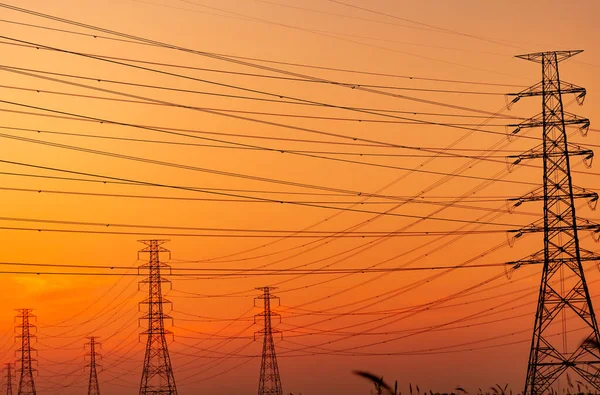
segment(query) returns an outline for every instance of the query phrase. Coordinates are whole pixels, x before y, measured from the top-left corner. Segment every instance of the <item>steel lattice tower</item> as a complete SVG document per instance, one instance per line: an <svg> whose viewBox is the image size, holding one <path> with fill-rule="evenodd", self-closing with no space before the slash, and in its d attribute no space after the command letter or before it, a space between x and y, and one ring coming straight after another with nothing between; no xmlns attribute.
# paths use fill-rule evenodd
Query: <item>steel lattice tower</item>
<svg viewBox="0 0 600 395"><path fill-rule="evenodd" d="M171 303L162 296L162 283L170 283L167 279L161 276L161 269L170 269L170 266L160 261L160 253L170 253L162 245L168 240L144 240L140 242L146 245L139 253L149 253L149 262L139 267L139 271L148 270L148 278L139 283L148 285L148 297L139 305L147 305L147 313L141 318L148 321L148 328L142 334L147 336L145 357L139 393L141 395L177 395L177 390L165 335L173 333L164 329L164 320L172 318L164 314L163 305Z"/></svg>
<svg viewBox="0 0 600 395"><path fill-rule="evenodd" d="M514 102L523 97L542 96L542 113L515 126L515 134L522 128L543 127L543 144L519 156L513 156L514 164L526 159L543 159L543 184L541 188L515 201L517 206L526 201L543 201L543 222L537 222L517 232L516 238L528 232L543 232L544 240L543 250L520 261L510 263L517 267L523 264L543 264L540 289L524 392L525 395L547 393L562 374L574 372L600 392L600 352L591 342L581 341L585 339L600 341L597 323L584 274L582 262L599 259L594 254L581 248L579 244L578 231L599 228L587 221L577 221L574 202L575 198L587 198L596 203L599 195L572 186L570 156L583 155L584 161L591 160L593 152L567 142L566 125L578 125L585 136L590 121L564 111L562 94L573 93L581 105L586 93L585 89L559 80L559 63L582 51L538 52L516 57L538 63L542 65L542 81L516 95ZM567 320L577 333L567 338Z"/></svg>
<svg viewBox="0 0 600 395"><path fill-rule="evenodd" d="M89 352L85 355L90 358L88 365L85 366L90 368L89 378L88 391L88 395L99 395L100 393L97 373L97 369L96 358L101 356L96 350L96 347L101 345L96 341L97 337L88 337L89 341L85 346L89 347Z"/></svg>
<svg viewBox="0 0 600 395"><path fill-rule="evenodd" d="M31 353L37 351L31 347L31 339L35 337L31 332L34 327L36 326L31 323L32 319L35 319L35 316L31 314L32 309L18 309L19 314L15 317L21 320L21 324L16 326L16 329L20 329L21 334L16 337L21 340L21 347L16 351L20 353L20 377L18 391L18 395L35 395L36 393L35 385L33 377L33 369L32 364L36 360L32 358Z"/></svg>
<svg viewBox="0 0 600 395"><path fill-rule="evenodd" d="M12 385L13 381L13 367L12 363L7 363L6 366L6 390L5 394L8 395L13 395Z"/></svg>
<svg viewBox="0 0 600 395"><path fill-rule="evenodd" d="M256 333L263 335L263 346L260 375L258 391L258 395L283 395L279 371L276 356L275 347L273 337L273 333L279 333L281 332L272 328L272 318L281 316L271 310L271 300L279 298L271 294L272 287L262 287L263 288L256 288L264 293L254 299L258 300L263 300L264 308L263 312L255 316L255 323L257 318L262 318L264 322L264 329Z"/></svg>

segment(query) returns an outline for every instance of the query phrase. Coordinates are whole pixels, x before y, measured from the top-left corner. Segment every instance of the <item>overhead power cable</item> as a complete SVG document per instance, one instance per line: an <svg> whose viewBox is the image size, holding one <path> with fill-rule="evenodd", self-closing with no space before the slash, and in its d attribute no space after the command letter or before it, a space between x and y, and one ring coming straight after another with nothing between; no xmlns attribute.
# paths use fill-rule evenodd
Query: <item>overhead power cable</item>
<svg viewBox="0 0 600 395"><path fill-rule="evenodd" d="M517 49L522 49L524 48L487 38L462 32L428 24L392 14L379 11L369 8L352 4L339 0L327 0L327 1L350 8L361 10L365 12L411 23L417 26L428 28L438 32L465 37L498 45L505 46Z"/></svg>
<svg viewBox="0 0 600 395"><path fill-rule="evenodd" d="M199 51L127 34L82 23L37 12L0 3L0 7L5 7L17 11L85 28L99 31L153 45L184 52L211 58L245 66L285 75L319 81L327 81L338 86L391 97L405 99L423 103L436 105L493 115L486 111L471 109L464 107L401 95L371 88L340 84L334 81L256 64L207 52ZM38 48L43 48L95 59L145 70L152 71L167 75L175 75L172 73L166 72L121 62L93 56L78 52L70 51L49 46L33 43L4 36L0 36L0 38L19 43L31 45ZM213 81L202 80L176 74L182 78L197 80L231 88L240 89L255 93L265 94L271 96L307 102L311 101L252 89L239 87L227 84L217 83ZM349 109L343 107L338 108Z"/></svg>
<svg viewBox="0 0 600 395"><path fill-rule="evenodd" d="M151 68L133 65L132 64L95 57L81 53L42 45L0 35L0 38L51 49L68 54L89 58L141 70L215 85L230 88L266 95L272 97L283 98L317 105L325 107L367 114L392 119L417 122L425 125L446 127L454 129L473 131L484 133L505 135L504 133L482 129L484 123L476 128L465 126L454 125L442 122L437 122L390 114L363 110L359 110L355 107L343 106L269 92L201 79ZM195 110L214 115L277 127L281 127L301 131L320 134L345 139L351 139L355 141L372 142L367 139L316 130L308 128L300 127L239 115L192 106L173 103L163 100L150 98L106 89L37 75L22 71L18 71L14 69L4 68L4 70L20 74L81 87L132 98L145 100L163 104L167 104L177 107ZM408 98L405 96L378 91L367 88L356 88L398 98ZM485 111L477 111L489 115L495 116L499 113L492 113ZM420 98L414 100L424 102ZM525 138L527 136L518 136ZM385 143L382 145L391 145Z"/></svg>
<svg viewBox="0 0 600 395"><path fill-rule="evenodd" d="M501 233L505 230L486 230L461 232L456 230L444 231L394 232L396 231L334 231L312 230L291 230L269 229L233 228L195 227L180 226L152 225L78 221L33 218L13 217L8 217L0 216L0 221L17 222L40 223L58 225L66 225L107 228L123 228L146 229L218 232L210 234L198 234L199 236L222 237L277 237L277 234L283 234L290 237L320 237L333 234L340 237L359 237L359 238L384 236L389 237L405 235L425 235L458 234L464 233L473 234ZM517 228L517 224L490 223L473 221L467 223L475 223L496 226L503 226Z"/></svg>
<svg viewBox="0 0 600 395"><path fill-rule="evenodd" d="M417 271L432 271L454 269L480 269L506 267L506 263L489 263L485 264L434 266L408 267L380 268L354 268L316 269L258 269L236 268L204 267L197 267L185 268L174 266L166 276L182 276L191 273L202 275L221 276L233 275L238 276L242 273L248 275L259 275L263 276L280 275L292 275L300 273L312 275L313 274L343 274L350 273L361 274L406 272ZM82 264L64 264L21 262L1 261L0 266L14 266L44 268L71 269L91 269L95 270L106 269L110 271L127 271L124 273L111 273L115 275L132 276L145 276L136 272L137 266L104 265ZM107 272L81 272L81 274L90 275ZM30 272L36 274L39 272Z"/></svg>
<svg viewBox="0 0 600 395"><path fill-rule="evenodd" d="M43 166L20 162L4 160L0 160L0 163L4 163L8 164L58 172L101 178L109 180L129 182L138 184L170 189L184 190L209 194L266 201L271 202L276 202L298 206L328 209L351 212L409 218L419 219L423 219L423 216L386 212L378 212L370 210L351 208L342 208L316 204L270 199L261 197L247 196L232 193L220 192L198 188L194 188L158 183L134 180L128 178L108 176L57 168L55 167ZM474 222L457 218L441 218L427 217L429 219L447 222L470 223ZM515 224L493 224L489 223L489 225L504 226L515 228Z"/></svg>
<svg viewBox="0 0 600 395"><path fill-rule="evenodd" d="M362 83L348 82L338 82L341 84L352 86L392 90L409 91L431 93L437 93L471 95L504 96L504 92L479 91L450 89L445 89L425 88L402 86ZM185 68L206 72L250 77L262 79L284 80L285 81L316 84L332 84L328 82L309 79L262 74L252 73L210 68L205 68L189 66ZM17 24L22 26L37 27L45 29L97 38L111 39L110 37L74 32L61 29L57 29L24 23L4 20L0 19L0 22ZM167 65L171 67L178 67L178 65L174 65L156 62L135 61L139 63L151 63L157 65ZM126 40L124 41L135 44L139 42ZM115 56L110 58L117 59ZM124 60L126 58L119 58Z"/></svg>
<svg viewBox="0 0 600 395"><path fill-rule="evenodd" d="M409 52L358 41L347 38L347 34L333 32L306 28L306 27L285 23L275 20L270 20L251 16L238 12L185 0L180 1L200 7L225 13L230 15L216 15L222 17L231 17L230 14L237 18L247 21L275 26L282 27L288 29L305 32L338 40L354 44L383 50L422 59L471 69L481 71L504 75L509 75L505 73L465 64L422 55ZM133 0L139 2L156 5L156 3L151 3L147 1ZM163 5L167 7L173 7L168 5Z"/></svg>
<svg viewBox="0 0 600 395"><path fill-rule="evenodd" d="M340 193L292 192L294 191L272 190L238 189L224 188L212 188L200 187L200 189L230 192L289 195L312 196L347 197L354 195ZM130 182L108 181L100 179L65 177L35 174L8 172L0 172L0 175L46 179L66 181L87 182L94 183L139 186L145 186L142 184L138 184ZM502 202L515 196L490 196L481 196L481 200L473 198L472 200L462 200L460 201L473 202L485 201L494 202ZM65 191L38 189L18 188L2 187L0 189L7 190L32 191L38 193L48 192L49 193L60 193ZM393 203L394 200L407 201L418 201L413 197L409 196L387 195L378 195L384 196ZM440 199L444 202L454 202L457 196L423 196L418 199ZM189 199L186 197L168 196L164 196L165 199ZM130 195L133 197L144 197L144 195ZM152 198L163 198L163 196L149 196ZM364 203L361 201L356 202L348 202L349 204L360 203ZM115 197L121 196L128 197L128 195L123 195L115 194ZM184 186L184 188L198 188L191 186ZM327 203L336 203L336 201L327 201ZM98 194L102 195L113 196L110 194ZM370 196L367 194L362 194L362 196ZM193 200L196 198L188 198Z"/></svg>
<svg viewBox="0 0 600 395"><path fill-rule="evenodd" d="M326 67L306 64L278 61L260 58L246 57L227 54L215 53L215 55L239 59L263 62L284 65L333 71L382 77L387 77L411 80L460 84L466 84L503 87L520 88L524 88L524 85L494 83L462 80L431 78L425 77L382 73L366 71ZM277 79L286 79L294 81L309 82L316 82L312 80L297 78L286 78L261 74L241 73L219 69L204 68L187 65L179 65L171 63L152 62L127 58L122 58L112 57L113 59L165 66L220 73L234 74ZM47 30L99 39L114 40L134 44L149 45L138 41L121 39L113 37L95 34L86 33L63 29L54 28L47 26L2 19L0 19L0 22ZM502 94L504 93L486 92L480 94ZM369 86L363 84L346 83L349 85L354 85ZM445 92L452 93L455 91L439 90L439 92ZM480 92L471 92L479 95ZM370 84L369 87L377 87Z"/></svg>
<svg viewBox="0 0 600 395"><path fill-rule="evenodd" d="M501 150L496 151L505 153L502 155L475 155L469 153L477 151L474 149L448 149L449 152L461 152L461 155L457 153L445 154L441 148L419 147L425 152L440 152L435 154L413 154L381 153L366 151L353 152L345 151L321 151L289 148L284 148L274 147L273 149L278 151L313 154L346 156L373 157L382 157L423 158L430 158L434 157L438 158L471 159L501 158L506 159L507 155L517 154L517 151ZM64 132L53 130L14 127L5 125L0 125L0 129L4 129L14 131L32 132L39 135L42 134L75 137L110 140L134 142L139 143L148 143L172 145L226 149L257 150L262 151L267 150L261 147L243 147L227 145L204 144L169 140L158 140L139 138L132 138L126 137L85 133ZM462 152L468 152L464 154Z"/></svg>
<svg viewBox="0 0 600 395"><path fill-rule="evenodd" d="M471 148L436 147L400 145L392 146L385 146L378 144L356 143L351 143L342 141L318 140L278 137L255 135L248 133L212 132L198 129L178 128L163 126L147 125L131 123L122 124L120 123L114 123L115 125L126 126L171 132L178 132L212 136L223 136L236 138L275 141L281 141L295 143L305 143L329 145L351 147L355 149L367 147L373 149L402 150L402 149L418 151L426 153L435 153L436 157L451 156L457 158L472 156L475 160L484 156L481 155L470 155L464 154L474 152L480 153L486 150ZM75 121L98 123L111 123L106 120L97 120L97 118L83 118L80 116L63 116L38 112L11 110L4 108L0 108L0 112L4 112L22 115L45 117ZM286 150L282 148L271 148L246 144L240 144L234 141L211 139L206 138L205 140L217 142L225 144L232 144L241 149L272 150L279 152L284 151L302 152L304 150L292 149ZM6 129L19 130L31 130L37 133L47 132L51 132L43 129L31 129L23 128L5 127ZM516 154L515 150L498 149L493 152L506 153L506 155ZM197 138L183 134L183 137ZM489 157L493 158L497 155L490 155ZM350 151L337 151L340 153ZM527 138L527 136L521 136L521 138Z"/></svg>
<svg viewBox="0 0 600 395"><path fill-rule="evenodd" d="M291 9L303 11L317 14L333 16L348 19L361 21L388 26L392 26L413 29L421 29L426 31L439 32L439 29L416 25L417 24L404 24L393 21L378 19L374 19L322 10L279 3L273 1L263 0L252 0L255 2ZM382 41L388 41L403 44L429 48L442 49L454 51L466 52L500 56L506 56L500 53L455 47L450 47L446 46L420 43L385 39L379 39L374 37L371 39ZM371 37L355 36L358 38L369 38Z"/></svg>
<svg viewBox="0 0 600 395"><path fill-rule="evenodd" d="M160 232L140 231L108 231L58 228L28 227L0 226L0 230L11 231L26 231L40 233L58 233L81 234L112 235L154 236L169 237L193 237L216 238L281 238L282 234L256 234L252 233L244 234L199 233ZM372 234L351 234L347 235L339 234L334 235L337 238L355 238L359 239L384 237L388 238L399 237L430 237L448 235L460 235L495 234L506 233L502 230L479 231L437 231L405 232L401 233L395 232ZM309 235L305 234L292 234L290 235L283 235L287 238L296 239L320 239L324 235L314 234Z"/></svg>
<svg viewBox="0 0 600 395"><path fill-rule="evenodd" d="M18 188L19 187L0 187L0 191L27 192L40 195L47 194L100 197L141 199L187 201L217 202L236 203L269 203L264 202L240 199L206 198L177 196L155 195L143 195L108 193L99 193L80 191L74 191L50 189ZM488 211L486 207L473 206L469 206L454 204L456 199L440 200L431 200L394 197L394 200L376 201L365 201L331 200L302 200L297 202L305 203L347 205L353 204L366 205L385 205L396 204L396 201L401 200L414 204L424 204L445 206L451 203L453 208L459 208ZM483 198L462 199L461 203L484 203L505 202L508 198L491 198L481 197ZM540 216L537 214L529 212L516 211L514 215L531 215ZM0 171L0 175L5 174ZM492 210L497 211L497 209Z"/></svg>
<svg viewBox="0 0 600 395"><path fill-rule="evenodd" d="M223 136L246 139L251 139L275 141L282 141L296 143L305 143L329 145L359 148L368 147L372 149L404 149L403 146L391 147L378 144L373 144L326 140L317 140L256 135L248 133L212 132L198 129L178 128L163 126L144 125L131 123L130 125L137 127L144 128L158 129L168 131L190 133L213 136ZM11 110L4 108L0 108L0 112L10 113L29 116L35 116L86 122L100 122L92 119L86 119L79 117L72 117L28 111ZM468 152L481 152L484 150L471 148L447 148L420 146L404 146L411 150L420 150L424 152L440 152L440 155L445 155L446 151L451 152ZM496 152L504 152L515 153L515 151L509 150L499 150ZM456 158L461 155L455 154ZM42 131L42 128L35 131ZM528 136L519 136L522 138ZM213 140L218 142L220 140Z"/></svg>
<svg viewBox="0 0 600 395"><path fill-rule="evenodd" d="M52 72L52 71L20 67L9 65L1 65L1 67L18 70L85 80L101 83L106 83L137 87L170 91L176 92L249 100L291 105L298 105L312 107L323 107L317 104L278 99L273 99L250 96L244 96L197 90L180 88L170 86L138 83L127 81L96 77L85 76L67 73ZM414 115L469 118L491 118L521 120L522 118L514 116L502 115L497 115L495 118L490 115L478 115L443 113L437 113L418 111L411 111L392 109L371 108L357 107L350 107L354 109L374 112L406 114ZM167 66L181 68L195 68L186 66L169 64L157 62L144 61L136 59L116 57L87 53L92 56L137 63L149 64L157 66ZM0 40L0 44L7 44L21 46L29 48L37 48L32 45L10 43Z"/></svg>
<svg viewBox="0 0 600 395"><path fill-rule="evenodd" d="M326 116L306 115L294 113L289 113L241 110L226 108L198 107L197 108L213 111L245 114L287 118L293 118L317 120L332 121L338 121L358 123L377 123L403 125L428 126L428 124L418 121L405 121L362 118L350 118ZM152 102L145 100L135 100L121 99L94 95L78 94L71 92L29 88L7 85L0 85L0 88L23 91L62 96L111 101L134 104L153 105L173 107L173 104ZM450 123L446 123L447 126L479 126L479 123L467 122L458 122ZM491 127L506 127L506 123L496 124L487 123L486 126ZM0 65L0 69L12 69L17 70L22 68L5 67ZM85 87L91 88L89 85ZM63 83L68 82L63 80Z"/></svg>
<svg viewBox="0 0 600 395"><path fill-rule="evenodd" d="M411 168L367 162L363 162L346 159L321 156L312 154L298 153L293 151L283 152L276 149L197 136L139 125L131 124L77 114L3 100L0 103L8 104L59 114L71 116L103 123L107 123L155 132L222 143L232 144L246 147L259 148L274 152L328 160L359 165L393 169L426 174L448 176L448 173L417 168ZM0 133L0 137L60 148L79 151L118 158L149 163L160 165L233 177L300 187L330 191L331 192L349 192L341 189L299 183L295 182L248 175L192 166L185 165L145 158L113 153L106 151L97 150L16 136ZM512 180L498 180L499 182L506 183L536 186L539 184L525 181ZM487 180L490 178L455 173L454 177L477 180ZM415 147L410 147L415 150L422 151ZM407 146L395 146L397 147L407 148ZM371 142L373 140L364 140Z"/></svg>

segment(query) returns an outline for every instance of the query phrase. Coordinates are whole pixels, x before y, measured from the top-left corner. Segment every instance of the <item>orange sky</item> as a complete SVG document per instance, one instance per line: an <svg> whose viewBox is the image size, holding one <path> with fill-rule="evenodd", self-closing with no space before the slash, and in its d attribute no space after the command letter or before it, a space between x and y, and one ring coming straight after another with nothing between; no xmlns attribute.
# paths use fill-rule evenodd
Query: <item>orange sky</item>
<svg viewBox="0 0 600 395"><path fill-rule="evenodd" d="M522 391L539 284L540 267L523 267L507 278L500 263L517 260L542 249L541 235L528 235L509 248L505 231L530 224L543 215L539 203L527 204L508 215L504 198L524 195L541 182L541 163L533 162L507 173L505 156L528 150L540 143L531 138L507 139L505 125L540 112L540 98L523 99L508 113L504 93L516 92L540 80L540 66L512 56L540 50L585 49L584 53L561 65L561 78L589 90L583 108L564 98L569 111L591 119L593 129L599 109L600 60L595 19L600 10L596 1L373 1L343 0L378 12L374 13L326 0L170 0L49 1L25 0L8 4L201 52L193 53L130 42L105 33L0 8L1 88L0 226L2 271L96 273L92 275L3 274L4 301L0 308L0 355L4 363L14 361L13 325L16 308L31 307L37 316L38 392L45 394L74 394L86 391L85 336L100 336L103 357L100 384L103 393L130 394L138 389L144 350L137 303L144 298L135 269L96 269L8 265L18 263L137 267L139 239L168 238L174 272L188 276L170 276L174 340L169 345L179 393L231 394L256 392L260 363L261 341L253 341L256 287L279 286L282 339L276 345L284 393L366 395L370 385L351 375L353 369L374 371L407 392L409 382L429 391L452 391L458 384L472 392L498 383ZM490 268L350 274L258 275L256 269L346 269L456 266L464 264L492 264ZM574 184L595 191L600 173L573 159ZM586 273L595 306L600 303L599 271L590 263ZM589 147L600 144L600 134L592 129L586 139L569 129L571 141ZM447 149L472 158L432 157L431 151ZM242 269L241 275L217 277L212 269ZM598 215L581 202L580 217L598 220ZM589 234L582 233L582 246L597 251ZM415 232L419 235L383 237L393 231ZM525 130L521 135L540 139L541 130ZM330 84L298 80L306 77L344 83ZM448 231L496 231L482 234L448 234ZM209 268L206 276L181 269ZM117 180L135 180L155 185L132 185ZM363 237L338 237L348 229ZM570 344L581 340L572 326Z"/></svg>

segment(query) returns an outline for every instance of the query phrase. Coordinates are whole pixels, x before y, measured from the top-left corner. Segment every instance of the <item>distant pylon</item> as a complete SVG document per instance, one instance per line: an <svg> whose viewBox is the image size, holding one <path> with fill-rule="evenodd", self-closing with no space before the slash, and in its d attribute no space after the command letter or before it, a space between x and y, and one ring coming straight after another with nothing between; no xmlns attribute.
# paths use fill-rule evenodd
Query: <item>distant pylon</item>
<svg viewBox="0 0 600 395"><path fill-rule="evenodd" d="M596 318L584 274L582 262L598 260L598 256L579 247L578 230L599 230L598 225L576 219L574 198L589 198L592 209L599 198L597 194L572 185L570 156L583 156L584 162L589 162L593 155L592 151L568 143L566 125L577 125L585 136L590 120L563 111L562 94L573 93L581 105L586 93L585 89L560 80L558 63L581 52L577 50L535 53L516 57L538 63L542 65L542 81L535 85L515 95L514 103L521 97L542 96L542 113L515 126L515 134L524 128L543 127L542 145L521 155L511 157L514 165L525 159L543 159L543 187L515 200L515 207L526 201L543 201L543 222L536 222L518 231L515 237L532 232L544 232L544 249L522 260L510 263L517 267L524 264L543 264L540 290L524 391L524 395L537 395L551 391L553 385L561 375L571 373L566 379L576 381L579 376L600 392L600 354L597 348L600 340Z"/></svg>
<svg viewBox="0 0 600 395"><path fill-rule="evenodd" d="M170 283L167 279L161 276L161 269L170 269L170 266L160 261L160 252L169 253L167 249L160 246L168 240L143 240L139 241L147 246L139 252L149 254L149 263L140 266L138 270L148 270L148 278L139 282L148 285L148 297L140 303L148 306L147 313L141 318L148 321L148 329L141 334L147 335L146 351L139 393L141 395L177 395L177 390L165 335L173 333L164 329L164 319L172 319L169 315L164 315L163 305L172 303L162 296L162 283Z"/></svg>
<svg viewBox="0 0 600 395"><path fill-rule="evenodd" d="M21 347L16 351L20 353L20 377L18 391L18 395L35 395L36 393L35 385L33 377L33 369L32 364L36 360L32 358L31 354L37 350L31 347L31 339L36 336L31 333L35 325L31 324L32 319L36 318L31 313L32 309L18 309L19 314L15 317L21 319L21 324L16 326L16 329L20 329L21 334L16 336L18 340L21 339Z"/></svg>
<svg viewBox="0 0 600 395"><path fill-rule="evenodd" d="M12 385L13 381L13 367L12 363L6 363L6 369L5 367L6 375L6 390L5 394L8 395L13 395Z"/></svg>
<svg viewBox="0 0 600 395"><path fill-rule="evenodd" d="M89 343L85 344L89 347L89 352L85 355L89 357L89 362L87 366L90 370L89 374L88 395L100 395L99 384L98 382L96 358L101 356L96 350L96 347L101 345L96 341L97 337L88 337Z"/></svg>
<svg viewBox="0 0 600 395"><path fill-rule="evenodd" d="M273 337L273 333L279 333L281 332L272 328L272 318L281 316L271 310L271 300L279 298L271 294L271 290L276 288L270 287L256 288L264 293L254 299L259 300L263 300L264 308L263 312L255 316L256 323L256 317L264 319L264 329L256 333L263 335L263 347L258 391L258 395L283 395L282 387L280 377L277 361Z"/></svg>

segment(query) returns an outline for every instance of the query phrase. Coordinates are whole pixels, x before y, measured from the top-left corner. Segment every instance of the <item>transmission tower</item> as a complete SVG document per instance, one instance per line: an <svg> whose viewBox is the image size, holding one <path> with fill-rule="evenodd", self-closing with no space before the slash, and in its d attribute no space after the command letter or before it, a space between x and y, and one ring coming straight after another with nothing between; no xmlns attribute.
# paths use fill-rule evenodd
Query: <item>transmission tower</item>
<svg viewBox="0 0 600 395"><path fill-rule="evenodd" d="M279 371L276 357L275 346L273 338L273 333L279 333L281 332L272 328L272 317L280 317L280 315L271 310L271 300L280 299L270 293L273 287L256 288L264 293L254 299L257 300L263 300L264 308L263 312L255 316L255 323L257 318L262 318L264 323L264 329L256 333L263 335L263 346L260 375L258 391L258 395L283 395Z"/></svg>
<svg viewBox="0 0 600 395"><path fill-rule="evenodd" d="M89 357L89 363L85 366L90 368L89 378L88 391L88 395L99 395L100 393L97 373L97 369L96 358L102 356L96 351L96 347L101 345L96 341L97 337L88 337L89 341L85 346L89 347L89 352L85 355Z"/></svg>
<svg viewBox="0 0 600 395"><path fill-rule="evenodd" d="M599 195L572 185L570 156L583 156L584 162L590 162L593 155L592 151L568 143L566 125L577 125L585 136L589 127L589 120L564 111L562 94L574 94L581 105L586 93L585 89L560 80L559 75L559 63L581 52L577 51L539 52L516 57L538 63L542 65L542 81L514 96L513 103L523 97L542 96L542 113L515 126L514 134L524 128L541 127L543 131L542 145L512 158L515 164L527 159L543 159L543 182L542 187L514 201L516 207L524 202L538 201L543 203L543 219L517 231L515 237L532 232L543 232L544 246L542 250L522 260L510 263L517 267L524 264L543 264L540 290L525 384L524 395L535 395L548 392L561 375L573 372L600 392L600 354L596 346L600 340L597 324L581 262L599 260L595 254L580 248L578 230L598 230L598 225L576 219L574 200L580 198L590 199L590 206L594 208ZM567 331L567 322L573 326Z"/></svg>
<svg viewBox="0 0 600 395"><path fill-rule="evenodd" d="M31 313L32 309L18 309L19 314L15 318L20 319L21 324L16 326L17 332L20 328L21 335L17 335L17 339L21 339L21 346L17 351L20 355L20 378L19 382L18 395L35 395L36 391L33 376L33 370L32 365L35 360L31 356L36 350L31 347L31 339L36 337L31 333L35 326L30 322L36 317Z"/></svg>
<svg viewBox="0 0 600 395"><path fill-rule="evenodd" d="M139 267L138 271L148 270L148 278L139 283L148 285L148 297L139 305L147 305L147 313L141 318L149 323L147 329L142 334L147 336L146 351L139 393L141 395L177 395L177 390L165 335L173 333L164 329L164 320L172 317L164 314L163 305L172 303L162 296L162 283L170 283L167 279L161 276L161 269L170 269L170 266L160 261L160 253L168 253L170 251L161 246L168 240L145 240L139 241L147 246L138 253L149 253L149 262Z"/></svg>
<svg viewBox="0 0 600 395"><path fill-rule="evenodd" d="M8 395L13 395L12 385L13 381L13 364L11 363L6 363L6 369L5 367L6 375L6 390L5 394Z"/></svg>

